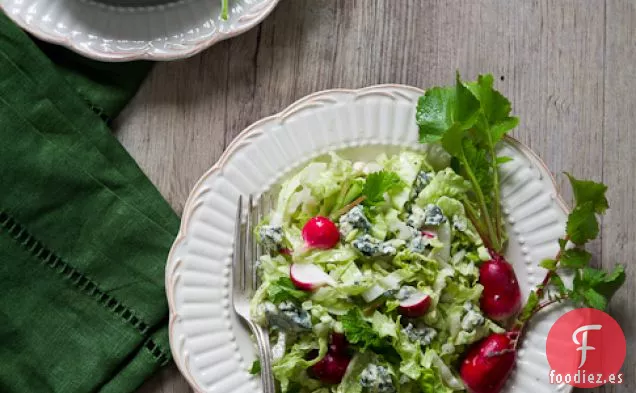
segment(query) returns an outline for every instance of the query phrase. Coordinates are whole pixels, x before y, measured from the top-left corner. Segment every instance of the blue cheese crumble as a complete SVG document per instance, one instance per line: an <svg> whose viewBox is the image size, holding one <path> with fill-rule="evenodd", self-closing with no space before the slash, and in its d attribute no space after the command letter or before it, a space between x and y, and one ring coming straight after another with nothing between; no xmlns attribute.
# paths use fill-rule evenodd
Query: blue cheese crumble
<svg viewBox="0 0 636 393"><path fill-rule="evenodd" d="M287 343L287 333L283 331L279 331L277 339L276 344L271 347L272 359L275 361L281 359L284 355L286 351Z"/></svg>
<svg viewBox="0 0 636 393"><path fill-rule="evenodd" d="M447 221L440 207L434 204L429 204L423 209L417 206L413 206L412 211L407 220L407 225L420 230L423 226L437 226Z"/></svg>
<svg viewBox="0 0 636 393"><path fill-rule="evenodd" d="M446 343L441 346L441 355L449 355L454 353L455 351L455 347L454 345L449 343Z"/></svg>
<svg viewBox="0 0 636 393"><path fill-rule="evenodd" d="M262 246L269 250L275 251L283 248L283 240L284 236L282 227L278 226L262 225L258 230L259 240Z"/></svg>
<svg viewBox="0 0 636 393"><path fill-rule="evenodd" d="M485 319L483 316L475 307L469 300L464 303L464 309L466 312L463 317L461 321L461 326L464 331L469 331L474 330L477 326L481 326L485 323Z"/></svg>
<svg viewBox="0 0 636 393"><path fill-rule="evenodd" d="M287 301L279 303L278 307L269 302L264 304L264 308L265 314L270 325L278 328L283 331L297 331L310 330L312 326L311 318L308 312L298 307L294 303Z"/></svg>
<svg viewBox="0 0 636 393"><path fill-rule="evenodd" d="M461 232L465 232L468 228L468 224L466 219L467 218L456 215L455 214L452 218L453 226L454 229Z"/></svg>
<svg viewBox="0 0 636 393"><path fill-rule="evenodd" d="M423 209L422 209L418 206L413 206L412 208L412 212L409 216L406 223L408 226L416 229L420 229L424 224L425 217L425 213Z"/></svg>
<svg viewBox="0 0 636 393"><path fill-rule="evenodd" d="M420 171L417 176L414 183L413 190L413 197L414 197L418 196L423 189L429 184L434 175L434 172L430 172Z"/></svg>
<svg viewBox="0 0 636 393"><path fill-rule="evenodd" d="M411 341L418 342L423 346L428 346L433 340L437 335L437 331L433 328L424 326L422 327L415 327L411 322L405 327L403 329L404 333L408 336Z"/></svg>
<svg viewBox="0 0 636 393"><path fill-rule="evenodd" d="M397 252L396 247L389 242L384 242L377 239L367 234L366 234L357 238L352 242L352 246L365 256L373 257L382 256L394 256Z"/></svg>
<svg viewBox="0 0 636 393"><path fill-rule="evenodd" d="M447 220L442 211L441 208L436 205L432 204L428 204L424 211L425 217L424 221L424 225L430 225L435 226L439 225L443 223Z"/></svg>
<svg viewBox="0 0 636 393"><path fill-rule="evenodd" d="M412 286L404 286L399 289L399 291L395 294L395 298L400 301L406 300L408 298L417 292L418 292L416 288Z"/></svg>
<svg viewBox="0 0 636 393"><path fill-rule="evenodd" d="M410 241L408 245L408 249L413 252L422 254L427 251L427 247L431 245L431 238L422 234L418 232Z"/></svg>
<svg viewBox="0 0 636 393"><path fill-rule="evenodd" d="M366 232L371 228L371 223L367 218L364 213L363 206L357 205L348 212L340 217L339 221L340 233L343 238L346 238L349 233L355 229L359 229Z"/></svg>
<svg viewBox="0 0 636 393"><path fill-rule="evenodd" d="M394 385L388 369L382 365L369 364L361 373L359 379L360 384L366 393L393 393L397 391Z"/></svg>

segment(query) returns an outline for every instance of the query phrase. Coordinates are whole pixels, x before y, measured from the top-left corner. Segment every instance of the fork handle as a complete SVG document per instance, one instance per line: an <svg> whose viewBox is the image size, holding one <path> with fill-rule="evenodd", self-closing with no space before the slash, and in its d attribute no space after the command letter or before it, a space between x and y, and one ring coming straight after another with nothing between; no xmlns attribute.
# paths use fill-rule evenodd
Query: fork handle
<svg viewBox="0 0 636 393"><path fill-rule="evenodd" d="M263 393L275 393L276 391L275 383L273 375L269 336L268 332L255 324L256 323L250 321L249 324L252 331L256 338L259 351L259 356L261 364L261 381L263 389Z"/></svg>

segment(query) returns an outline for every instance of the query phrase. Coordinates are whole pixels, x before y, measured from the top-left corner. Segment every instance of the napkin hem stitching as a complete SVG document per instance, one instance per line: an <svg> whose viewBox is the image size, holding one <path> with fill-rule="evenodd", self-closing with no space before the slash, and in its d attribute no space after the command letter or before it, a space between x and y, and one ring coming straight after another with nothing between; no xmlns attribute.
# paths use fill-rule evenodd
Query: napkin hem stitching
<svg viewBox="0 0 636 393"><path fill-rule="evenodd" d="M89 107L89 109L103 121L109 128L112 122L111 117L103 108L93 102L84 95L78 91L78 94L85 102Z"/></svg>
<svg viewBox="0 0 636 393"><path fill-rule="evenodd" d="M166 354L166 353L153 339L149 337L144 344L144 346L150 353L160 366L166 365L170 361L170 356Z"/></svg>
<svg viewBox="0 0 636 393"><path fill-rule="evenodd" d="M99 304L121 318L138 331L146 340L144 347L148 350L158 363L165 364L169 358L165 350L150 337L146 337L151 327L135 314L134 310L125 305L111 295L105 292L91 279L64 261L30 233L19 223L5 211L0 210L0 228L4 229L9 235L15 241L30 254L57 273L82 293L92 298Z"/></svg>

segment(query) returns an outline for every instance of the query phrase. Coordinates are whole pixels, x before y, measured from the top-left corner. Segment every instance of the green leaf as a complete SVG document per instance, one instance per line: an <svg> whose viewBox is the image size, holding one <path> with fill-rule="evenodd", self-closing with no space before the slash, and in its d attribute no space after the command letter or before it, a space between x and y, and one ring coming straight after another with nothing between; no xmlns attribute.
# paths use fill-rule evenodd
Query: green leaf
<svg viewBox="0 0 636 393"><path fill-rule="evenodd" d="M559 245L561 250L565 250L566 246L569 240L562 238L558 240Z"/></svg>
<svg viewBox="0 0 636 393"><path fill-rule="evenodd" d="M418 101L416 115L416 119L419 129L420 143L429 143L441 140L448 131L455 128L459 131L468 129L474 124L480 112L480 104L477 99L461 81L458 73L455 87L435 87L428 90L425 93Z"/></svg>
<svg viewBox="0 0 636 393"><path fill-rule="evenodd" d="M470 215L475 228L482 228L485 243L500 251L505 235L500 232L501 218L498 208L499 204L497 171L497 167L508 160L507 158L496 159L495 145L507 132L518 124L518 119L509 116L511 108L510 102L493 88L493 75L480 75L476 82L463 82L457 73L455 87L432 88L418 101L417 118L421 142L432 142L441 140L442 146L453 158L453 169L472 183L472 191L467 195L465 202L475 204L479 213Z"/></svg>
<svg viewBox="0 0 636 393"><path fill-rule="evenodd" d="M607 306L608 301L605 296L599 293L595 290L591 288L587 288L583 293L583 297L587 306L601 310L605 310Z"/></svg>
<svg viewBox="0 0 636 393"><path fill-rule="evenodd" d="M340 318L346 338L351 343L360 345L363 350L369 347L381 347L385 344L385 340L379 336L377 332L373 330L371 324L364 319L360 309L352 309Z"/></svg>
<svg viewBox="0 0 636 393"><path fill-rule="evenodd" d="M557 261L554 259L543 259L545 260L541 261L539 265L544 268L552 271L556 270L557 265Z"/></svg>
<svg viewBox="0 0 636 393"><path fill-rule="evenodd" d="M462 158L464 153L463 152L463 141L466 133L467 132L457 125L454 125L445 133L442 139L442 146L449 154L455 158Z"/></svg>
<svg viewBox="0 0 636 393"><path fill-rule="evenodd" d="M574 248L572 249L568 249L563 251L561 257L561 264L563 267L576 269L577 268L582 268L588 266L592 256L590 253L582 249Z"/></svg>
<svg viewBox="0 0 636 393"><path fill-rule="evenodd" d="M532 291L529 295L528 299L521 312L519 318L520 321L527 321L533 315L534 311L539 304L539 299L537 295L536 291Z"/></svg>
<svg viewBox="0 0 636 393"><path fill-rule="evenodd" d="M261 364L259 359L255 359L249 371L249 373L253 375L257 375L261 373Z"/></svg>
<svg viewBox="0 0 636 393"><path fill-rule="evenodd" d="M550 284L554 286L558 291L560 295L564 296L568 294L569 290L566 288L564 283L561 277L557 274L553 274L550 280Z"/></svg>
<svg viewBox="0 0 636 393"><path fill-rule="evenodd" d="M570 174L566 172L571 184L573 190L576 206L591 203L593 207L593 211L598 214L604 213L609 206L605 194L607 190L607 186L603 184L587 180L580 180L575 178Z"/></svg>
<svg viewBox="0 0 636 393"><path fill-rule="evenodd" d="M454 111L454 123L459 123L463 129L470 128L475 122L481 106L480 102L477 98L462 82L458 71L456 74L456 101Z"/></svg>
<svg viewBox="0 0 636 393"><path fill-rule="evenodd" d="M301 302L305 300L309 297L309 293L301 290L296 289L292 281L287 277L283 277L270 284L267 290L268 294L268 298L272 303L278 304L284 301L292 301Z"/></svg>
<svg viewBox="0 0 636 393"><path fill-rule="evenodd" d="M581 270L578 276L579 280L578 286L576 281L577 277L575 277L575 290L581 287L587 288L588 287L592 287L601 283L603 280L606 273L599 269L588 267Z"/></svg>
<svg viewBox="0 0 636 393"><path fill-rule="evenodd" d="M504 156L499 156L496 161L497 165L501 165L511 161L513 161L513 159L512 157Z"/></svg>
<svg viewBox="0 0 636 393"><path fill-rule="evenodd" d="M601 306L605 307L615 293L625 281L624 267L618 264L611 273L595 268L587 267L577 272L574 279L573 286L573 298L582 302L591 307L598 308ZM601 296L604 300L599 300Z"/></svg>
<svg viewBox="0 0 636 393"><path fill-rule="evenodd" d="M375 206L385 202L384 195L387 192L394 190L403 186L403 183L400 178L395 172L379 171L368 175L362 192L366 197L363 203L367 206Z"/></svg>
<svg viewBox="0 0 636 393"><path fill-rule="evenodd" d="M487 122L493 144L495 144L509 131L518 125L518 118L509 116L511 109L510 101L499 92L493 88L494 79L490 73L485 75L479 75L478 81L465 83L465 85L479 101L484 116Z"/></svg>
<svg viewBox="0 0 636 393"><path fill-rule="evenodd" d="M427 90L423 96L419 98L416 113L416 121L419 127L420 143L426 143L439 141L447 130L454 124L454 111L456 90L450 87L435 87Z"/></svg>
<svg viewBox="0 0 636 393"><path fill-rule="evenodd" d="M599 232L599 227L592 202L587 202L581 205L577 205L575 209L570 214L567 222L566 231L571 241L577 245L581 245L596 238Z"/></svg>
<svg viewBox="0 0 636 393"><path fill-rule="evenodd" d="M357 198L362 193L364 184L362 180L363 179L356 179L351 185L345 194L342 201L341 200L341 205L343 206L351 202Z"/></svg>
<svg viewBox="0 0 636 393"><path fill-rule="evenodd" d="M518 126L519 120L517 117L510 117L491 125L490 130L494 144L500 140L511 130Z"/></svg>
<svg viewBox="0 0 636 393"><path fill-rule="evenodd" d="M603 275L600 281L593 288L600 293L608 299L608 300L612 298L616 291L622 286L625 281L626 277L624 267L623 265L616 265L611 273L603 272Z"/></svg>

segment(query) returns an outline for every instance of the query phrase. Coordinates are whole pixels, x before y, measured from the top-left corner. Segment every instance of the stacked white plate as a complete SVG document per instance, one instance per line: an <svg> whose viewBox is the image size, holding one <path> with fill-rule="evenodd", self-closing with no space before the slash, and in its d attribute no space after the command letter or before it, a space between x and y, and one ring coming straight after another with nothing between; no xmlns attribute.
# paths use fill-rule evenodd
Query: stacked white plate
<svg viewBox="0 0 636 393"><path fill-rule="evenodd" d="M229 0L229 17L226 21L221 18L221 0L103 0L99 2L92 0L0 0L0 8L21 27L40 39L65 46L87 57L103 61L172 60L192 56L217 42L237 35L253 27L265 18L274 8L279 0Z"/></svg>

